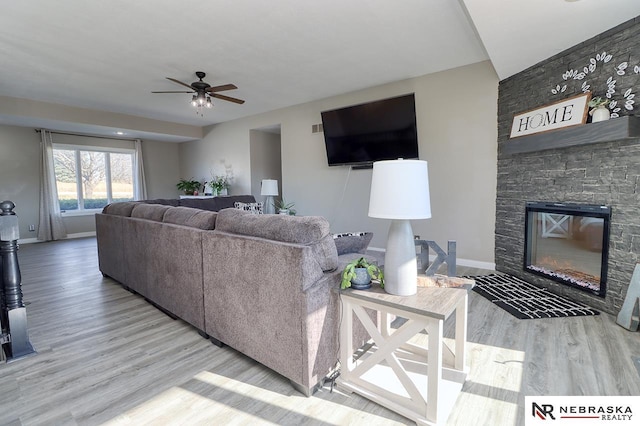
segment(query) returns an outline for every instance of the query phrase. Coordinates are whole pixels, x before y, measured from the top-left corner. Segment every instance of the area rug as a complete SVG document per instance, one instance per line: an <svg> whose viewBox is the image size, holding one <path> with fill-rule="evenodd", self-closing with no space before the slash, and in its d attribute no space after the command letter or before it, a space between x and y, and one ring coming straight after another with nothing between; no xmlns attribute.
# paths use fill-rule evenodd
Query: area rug
<svg viewBox="0 0 640 426"><path fill-rule="evenodd" d="M492 274L478 276L465 276L464 278L474 279L476 283L473 290L496 305L520 319L551 318L596 315L600 312L587 306L533 285L513 276L505 274Z"/></svg>

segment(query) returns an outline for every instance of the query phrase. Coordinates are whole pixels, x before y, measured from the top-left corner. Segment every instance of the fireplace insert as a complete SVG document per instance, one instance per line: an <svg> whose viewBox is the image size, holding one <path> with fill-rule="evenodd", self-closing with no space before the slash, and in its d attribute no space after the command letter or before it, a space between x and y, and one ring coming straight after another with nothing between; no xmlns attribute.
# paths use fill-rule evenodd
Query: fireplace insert
<svg viewBox="0 0 640 426"><path fill-rule="evenodd" d="M554 203L527 203L525 219L525 243L524 270L596 295L601 297L605 297L607 275L609 234L611 211L609 207L597 205L585 205Z"/></svg>

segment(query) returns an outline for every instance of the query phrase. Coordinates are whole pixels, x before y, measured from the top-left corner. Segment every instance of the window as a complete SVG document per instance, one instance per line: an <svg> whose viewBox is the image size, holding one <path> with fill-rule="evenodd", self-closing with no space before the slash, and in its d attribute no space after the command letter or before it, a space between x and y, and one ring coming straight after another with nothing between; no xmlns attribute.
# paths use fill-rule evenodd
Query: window
<svg viewBox="0 0 640 426"><path fill-rule="evenodd" d="M110 203L118 201L134 201L134 178L135 174L133 169L135 150L65 145L54 144L53 154L54 166L60 210L64 213L86 211L100 209Z"/></svg>

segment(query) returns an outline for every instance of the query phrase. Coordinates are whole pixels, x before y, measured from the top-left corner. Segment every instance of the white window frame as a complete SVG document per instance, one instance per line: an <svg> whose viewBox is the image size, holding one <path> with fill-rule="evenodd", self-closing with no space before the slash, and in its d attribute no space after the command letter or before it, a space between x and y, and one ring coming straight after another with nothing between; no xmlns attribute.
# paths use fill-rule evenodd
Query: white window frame
<svg viewBox="0 0 640 426"><path fill-rule="evenodd" d="M136 149L86 145L63 144L53 143L53 150L71 150L75 151L76 167L80 164L80 151L88 151L101 152L105 153L105 175L107 194L107 203L111 203L112 201L110 162L110 153L119 153L132 155L132 172L134 192L134 199L135 201L138 185L138 174L135 169L136 159ZM84 195L82 191L82 179L81 174L76 173L76 188L78 203L78 210L61 210L62 216L81 216L92 215L102 211L102 208L92 209L84 209Z"/></svg>

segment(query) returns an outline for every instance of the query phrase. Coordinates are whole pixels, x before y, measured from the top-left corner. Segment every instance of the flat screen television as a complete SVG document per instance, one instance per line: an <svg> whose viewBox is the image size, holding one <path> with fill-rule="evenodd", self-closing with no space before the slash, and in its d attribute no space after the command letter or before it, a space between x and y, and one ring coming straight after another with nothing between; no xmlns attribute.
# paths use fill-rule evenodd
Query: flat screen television
<svg viewBox="0 0 640 426"><path fill-rule="evenodd" d="M333 110L321 112L322 121L328 162L329 166L350 165L368 167L375 161L402 158L407 159L418 158L418 145L414 93L401 96Z"/></svg>

